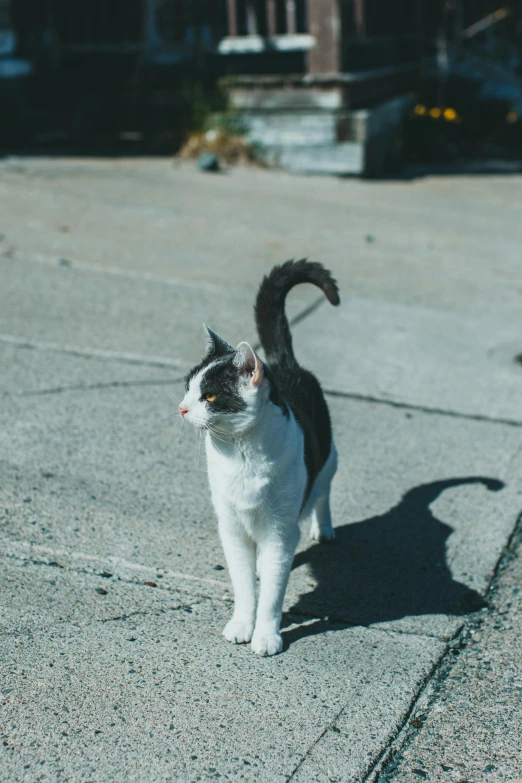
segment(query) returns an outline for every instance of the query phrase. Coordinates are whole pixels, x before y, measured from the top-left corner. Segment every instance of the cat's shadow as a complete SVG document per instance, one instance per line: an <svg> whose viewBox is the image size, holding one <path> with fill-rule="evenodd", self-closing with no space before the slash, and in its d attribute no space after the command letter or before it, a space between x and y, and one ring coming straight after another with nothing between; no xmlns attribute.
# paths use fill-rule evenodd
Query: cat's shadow
<svg viewBox="0 0 522 783"><path fill-rule="evenodd" d="M311 592L303 594L285 616L283 626L294 626L283 632L285 648L303 636L359 625L393 621L410 616L442 614L465 615L485 605L482 595L454 580L446 561L446 542L452 531L451 527L434 516L429 506L447 489L468 484L481 484L491 491L499 491L505 486L500 480L483 477L463 477L437 481L417 486L406 493L398 504L384 514L359 522L336 527L336 540L330 544L316 544L295 556L293 570L306 563L311 568L316 586Z"/></svg>

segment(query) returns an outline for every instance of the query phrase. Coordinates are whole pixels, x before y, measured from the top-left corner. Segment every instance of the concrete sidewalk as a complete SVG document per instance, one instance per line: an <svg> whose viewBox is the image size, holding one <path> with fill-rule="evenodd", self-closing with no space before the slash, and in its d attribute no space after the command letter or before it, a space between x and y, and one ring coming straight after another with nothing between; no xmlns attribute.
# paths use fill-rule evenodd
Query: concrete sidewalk
<svg viewBox="0 0 522 783"><path fill-rule="evenodd" d="M314 782L515 781L522 779L522 648L522 595L518 521L522 508L522 369L513 359L522 352L521 176L459 177L383 183L297 178L274 172L239 170L211 177L164 161L20 160L0 163L0 505L1 609L0 780L126 782L233 780ZM220 636L231 607L231 592L208 492L203 454L192 430L176 428L176 405L182 395L182 376L203 352L203 320L232 342L256 339L251 310L260 278L274 263L303 255L325 262L341 283L342 308L332 309L304 286L289 301L297 357L318 375L327 391L341 461L332 499L337 539L331 547L312 545L303 529L286 600L283 655L261 660L246 646L232 646Z"/></svg>

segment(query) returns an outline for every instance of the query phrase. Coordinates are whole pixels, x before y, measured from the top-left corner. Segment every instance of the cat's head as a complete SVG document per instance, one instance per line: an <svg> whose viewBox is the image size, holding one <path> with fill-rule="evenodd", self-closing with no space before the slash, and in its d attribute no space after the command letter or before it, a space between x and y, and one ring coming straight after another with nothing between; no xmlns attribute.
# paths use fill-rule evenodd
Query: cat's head
<svg viewBox="0 0 522 783"><path fill-rule="evenodd" d="M239 432L246 429L255 421L267 399L269 394L269 384L262 361L248 343L242 341L235 349L205 325L207 336L207 351L203 360L188 373L185 380L185 396L178 407L182 418L196 427L213 431L218 438L225 433Z"/></svg>

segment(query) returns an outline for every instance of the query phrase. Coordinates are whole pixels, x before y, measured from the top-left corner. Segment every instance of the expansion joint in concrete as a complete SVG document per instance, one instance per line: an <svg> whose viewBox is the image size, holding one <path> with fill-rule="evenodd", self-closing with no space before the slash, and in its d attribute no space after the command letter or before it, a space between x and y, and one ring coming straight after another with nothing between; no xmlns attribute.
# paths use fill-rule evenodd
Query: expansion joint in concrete
<svg viewBox="0 0 522 783"><path fill-rule="evenodd" d="M125 613L118 616L103 619L99 621L104 624L111 622L123 622L137 616L157 616L168 613L180 611L190 611L195 606L201 603L205 600L210 600L201 597L196 600L190 601L190 603L182 603L176 606L164 608L145 610L138 610L127 614Z"/></svg>
<svg viewBox="0 0 522 783"><path fill-rule="evenodd" d="M181 382L184 379L180 377L173 377L175 378L142 380L102 382L93 384L78 384L67 386L61 386L50 388L31 390L21 392L17 395L22 397L61 394L67 392L84 392L107 389L152 386L170 385Z"/></svg>
<svg viewBox="0 0 522 783"><path fill-rule="evenodd" d="M457 660L459 651L464 645L474 628L478 627L485 619L476 613L465 623L420 685L402 724L383 750L379 758L361 781L363 783L388 783L400 773L399 763L393 763L395 759L400 759L403 751L415 737L417 732L409 723L422 695L428 696L422 712L429 710L436 702L443 685L450 674ZM521 513L505 546L498 560L489 583L486 594L494 592L501 575L508 567L517 550L522 544L522 513ZM496 612L491 602L487 602L486 611L492 614ZM386 775L386 768L393 767ZM385 777L380 776L385 770ZM427 692L429 687L432 692Z"/></svg>
<svg viewBox="0 0 522 783"><path fill-rule="evenodd" d="M168 358L93 348L86 348L68 344L34 341L30 339L6 334L0 334L0 343L6 344L21 348L43 352L63 353L87 359L92 359L110 362L158 367L180 371L186 369L186 363Z"/></svg>
<svg viewBox="0 0 522 783"><path fill-rule="evenodd" d="M337 398L364 402L391 407L403 410L412 411L426 414L437 415L465 420L497 424L518 428L522 428L522 420L492 417L480 414L473 414L445 409L434 408L432 407L403 402L355 392L345 392L337 390L323 388L325 395Z"/></svg>
<svg viewBox="0 0 522 783"><path fill-rule="evenodd" d="M107 572L100 568L94 568L82 567L77 565L63 564L54 560L33 558L18 554L1 552L0 557L2 557L31 565L47 568L57 568L70 573L78 573L93 577L107 578ZM198 600L204 600L209 599L226 601L226 598L217 598L204 592L200 585L204 585L206 581L214 586L218 584L213 580L205 580L189 575L181 574L182 579L189 579L191 584L195 584L197 587L194 591L188 590L185 584L177 582L175 587L168 585L162 585L161 581L155 582L153 586L157 589L171 592L175 591L192 597L196 593ZM130 578L118 575L116 581L131 585L150 586L150 578L140 578L136 576Z"/></svg>

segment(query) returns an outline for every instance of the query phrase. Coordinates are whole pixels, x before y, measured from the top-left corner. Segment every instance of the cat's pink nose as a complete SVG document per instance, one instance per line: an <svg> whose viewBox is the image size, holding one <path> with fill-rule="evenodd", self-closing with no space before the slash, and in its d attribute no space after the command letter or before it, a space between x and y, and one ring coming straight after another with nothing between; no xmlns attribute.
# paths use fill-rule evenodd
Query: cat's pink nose
<svg viewBox="0 0 522 783"><path fill-rule="evenodd" d="M179 407L178 408L182 416L183 416L188 413L188 408L181 404L177 406Z"/></svg>

